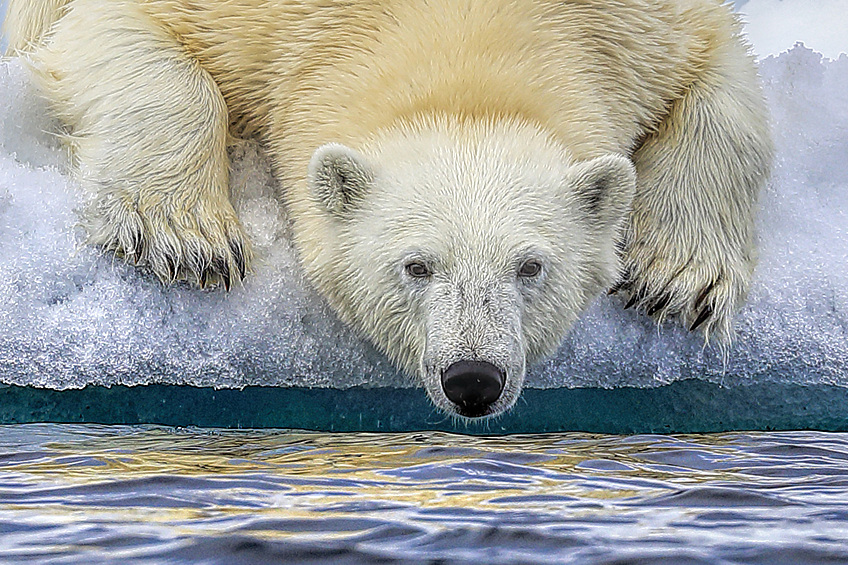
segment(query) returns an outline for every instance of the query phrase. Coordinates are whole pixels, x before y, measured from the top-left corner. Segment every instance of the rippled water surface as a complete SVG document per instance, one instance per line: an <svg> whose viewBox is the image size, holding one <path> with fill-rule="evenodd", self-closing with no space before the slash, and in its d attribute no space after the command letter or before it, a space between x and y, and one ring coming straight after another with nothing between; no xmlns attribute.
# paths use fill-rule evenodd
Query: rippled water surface
<svg viewBox="0 0 848 565"><path fill-rule="evenodd" d="M848 435L811 432L629 437L562 434L485 438L433 433L387 434L335 434L283 431L219 431L147 427L16 425L0 427L0 562L55 563L580 563L759 564L848 563Z"/></svg>

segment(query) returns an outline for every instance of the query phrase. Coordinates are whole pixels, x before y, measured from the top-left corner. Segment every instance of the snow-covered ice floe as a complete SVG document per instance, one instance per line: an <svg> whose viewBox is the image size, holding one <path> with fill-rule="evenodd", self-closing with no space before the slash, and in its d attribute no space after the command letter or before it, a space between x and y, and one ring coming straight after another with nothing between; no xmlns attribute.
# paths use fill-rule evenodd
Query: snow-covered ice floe
<svg viewBox="0 0 848 565"><path fill-rule="evenodd" d="M276 385L343 388L355 386L415 387L414 381L399 374L381 354L339 322L304 280L288 237L285 212L274 198L274 181L260 149L248 141L232 148L232 186L237 208L259 254L254 270L242 286L232 291L198 291L179 285L167 288L118 259L83 244L75 212L83 203L69 172L69 161L54 134L59 128L31 86L22 63L13 59L0 62L0 267L0 383L67 389L98 385L166 383L228 388L252 385ZM770 382L848 386L848 56L831 62L801 45L760 62L774 124L777 154L773 178L762 196L760 218L760 263L748 302L737 318L737 339L725 355L673 322L658 328L645 315L623 310L619 298L600 297L571 332L555 357L529 371L528 387L652 387L694 377L725 385Z"/></svg>

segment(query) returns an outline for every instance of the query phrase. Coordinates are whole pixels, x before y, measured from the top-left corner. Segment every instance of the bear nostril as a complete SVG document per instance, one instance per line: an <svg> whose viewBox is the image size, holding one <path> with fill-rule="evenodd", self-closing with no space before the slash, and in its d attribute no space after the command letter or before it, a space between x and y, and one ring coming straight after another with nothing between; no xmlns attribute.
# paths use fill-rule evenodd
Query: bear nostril
<svg viewBox="0 0 848 565"><path fill-rule="evenodd" d="M487 407L496 401L501 395L504 385L504 372L491 363L479 361L460 361L450 365L442 374L441 380L443 389L448 399L459 407L460 414L469 417L478 417L484 415Z"/></svg>

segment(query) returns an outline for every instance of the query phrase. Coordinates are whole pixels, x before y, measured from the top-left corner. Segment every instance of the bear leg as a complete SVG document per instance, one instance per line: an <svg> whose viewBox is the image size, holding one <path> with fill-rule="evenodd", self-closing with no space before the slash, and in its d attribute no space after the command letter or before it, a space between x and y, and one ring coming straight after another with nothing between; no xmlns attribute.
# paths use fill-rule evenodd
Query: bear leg
<svg viewBox="0 0 848 565"><path fill-rule="evenodd" d="M734 42L725 45L682 98L673 103L667 116L633 155L638 178L630 225L624 241L624 277L616 289L629 293L627 307L637 306L659 321L676 314L689 329L701 328L707 341L712 334L729 341L732 337L732 316L745 299L756 261L755 236L755 205L771 164L772 149L767 115L754 63L743 41L737 36Z"/></svg>
<svg viewBox="0 0 848 565"><path fill-rule="evenodd" d="M223 97L209 74L190 58L176 38L141 10L139 3L122 0L75 0L48 34L45 44L35 50L31 60L38 80L68 131L65 137L73 152L78 180L93 196L83 219L91 241L135 263L149 268L163 282L186 280L203 286L220 281L227 287L244 275L250 255L249 245L229 198L228 161L226 150L228 115Z"/></svg>

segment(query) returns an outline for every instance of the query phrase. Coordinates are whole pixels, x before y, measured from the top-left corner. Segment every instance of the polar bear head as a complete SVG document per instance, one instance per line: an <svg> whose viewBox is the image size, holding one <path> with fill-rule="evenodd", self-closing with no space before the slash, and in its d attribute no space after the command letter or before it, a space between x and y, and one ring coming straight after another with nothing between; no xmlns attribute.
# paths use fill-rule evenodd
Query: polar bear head
<svg viewBox="0 0 848 565"><path fill-rule="evenodd" d="M454 123L434 121L392 129L356 150L336 143L317 148L309 164L308 183L317 213L324 215L325 227L310 235L323 250L309 270L314 283L344 320L360 330L410 373L418 374L432 401L443 411L472 419L499 414L514 405L520 393L527 365L554 351L576 319L596 296L615 281L619 267L615 246L625 222L635 188L635 170L628 158L612 154L577 163L554 140L531 126L511 123Z"/></svg>

